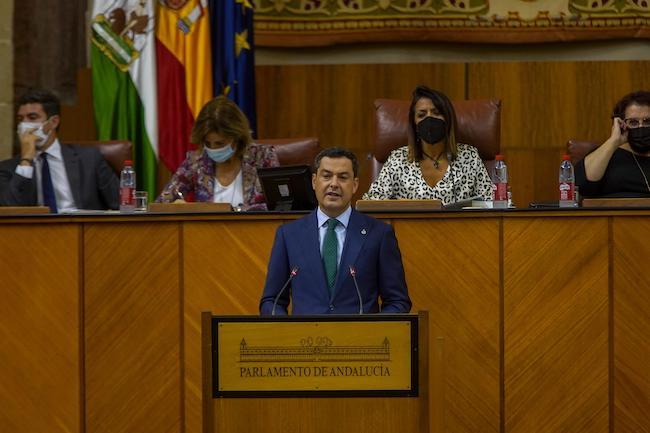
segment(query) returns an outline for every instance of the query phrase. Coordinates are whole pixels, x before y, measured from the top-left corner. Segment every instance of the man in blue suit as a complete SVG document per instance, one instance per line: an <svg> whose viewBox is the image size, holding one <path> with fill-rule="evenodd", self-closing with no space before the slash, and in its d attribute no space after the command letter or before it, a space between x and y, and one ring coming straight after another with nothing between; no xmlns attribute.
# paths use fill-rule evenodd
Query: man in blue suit
<svg viewBox="0 0 650 433"><path fill-rule="evenodd" d="M358 187L358 162L355 154L343 148L328 148L319 153L315 160L312 183L319 205L317 210L306 216L278 228L270 258L264 291L260 303L260 314L288 314L288 306L292 302L292 314L302 315L309 314L405 313L410 311L411 303L407 289L399 247L392 227L376 219L354 211L350 205L352 197Z"/></svg>

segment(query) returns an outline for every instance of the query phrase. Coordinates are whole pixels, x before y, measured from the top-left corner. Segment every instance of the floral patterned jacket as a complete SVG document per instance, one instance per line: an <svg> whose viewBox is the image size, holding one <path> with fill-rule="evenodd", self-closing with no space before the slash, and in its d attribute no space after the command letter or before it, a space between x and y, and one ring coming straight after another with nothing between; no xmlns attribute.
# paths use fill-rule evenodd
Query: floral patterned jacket
<svg viewBox="0 0 650 433"><path fill-rule="evenodd" d="M156 201L163 202L172 200L175 196L174 192L181 192L186 201L209 202L213 200L214 190L215 164L202 149L187 152L187 157L174 174L169 182L163 189ZM243 192L244 200L242 210L266 210L266 203L256 171L257 167L273 167L280 166L274 147L252 143L243 154L242 161Z"/></svg>

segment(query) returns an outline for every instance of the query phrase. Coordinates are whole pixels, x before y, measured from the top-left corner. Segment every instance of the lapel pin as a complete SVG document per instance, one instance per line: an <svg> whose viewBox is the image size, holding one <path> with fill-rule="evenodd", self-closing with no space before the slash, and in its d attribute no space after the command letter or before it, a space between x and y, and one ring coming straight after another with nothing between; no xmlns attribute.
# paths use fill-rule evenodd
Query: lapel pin
<svg viewBox="0 0 650 433"><path fill-rule="evenodd" d="M364 227L362 230L361 228L361 233L362 235L366 235L367 233L366 229Z"/></svg>

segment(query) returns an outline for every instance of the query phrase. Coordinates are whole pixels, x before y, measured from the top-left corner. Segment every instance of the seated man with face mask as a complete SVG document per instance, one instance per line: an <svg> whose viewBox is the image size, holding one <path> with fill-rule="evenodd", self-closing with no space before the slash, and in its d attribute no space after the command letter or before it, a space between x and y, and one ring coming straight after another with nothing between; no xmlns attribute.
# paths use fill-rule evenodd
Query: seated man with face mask
<svg viewBox="0 0 650 433"><path fill-rule="evenodd" d="M97 149L89 147L61 144L57 137L57 130L60 123L60 103L57 97L48 91L40 90L30 90L19 99L17 116L18 124L17 131L20 142L20 154L11 159L0 162L0 206L30 206L41 205L48 206L53 213L83 209L102 210L119 208L119 180Z"/></svg>
<svg viewBox="0 0 650 433"><path fill-rule="evenodd" d="M610 137L601 145L576 164L575 170L576 184L580 189L580 193L586 197L650 197L650 91L637 91L627 95L617 102L613 110L612 116L613 120Z"/></svg>

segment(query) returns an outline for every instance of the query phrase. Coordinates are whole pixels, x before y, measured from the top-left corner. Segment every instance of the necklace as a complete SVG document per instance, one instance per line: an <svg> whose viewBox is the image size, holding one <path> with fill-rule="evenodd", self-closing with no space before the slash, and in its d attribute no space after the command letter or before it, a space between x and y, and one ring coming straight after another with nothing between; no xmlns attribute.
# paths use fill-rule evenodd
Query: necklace
<svg viewBox="0 0 650 433"><path fill-rule="evenodd" d="M430 155L427 153L423 151L423 154L424 156L432 161L435 168L439 170L440 160L443 154L443 151L440 152L436 158L434 158ZM650 191L650 186L649 189Z"/></svg>
<svg viewBox="0 0 650 433"><path fill-rule="evenodd" d="M650 185L647 178L645 173L640 165L640 164L635 154L633 152L632 155L638 167L642 174L647 188L650 193Z"/></svg>

